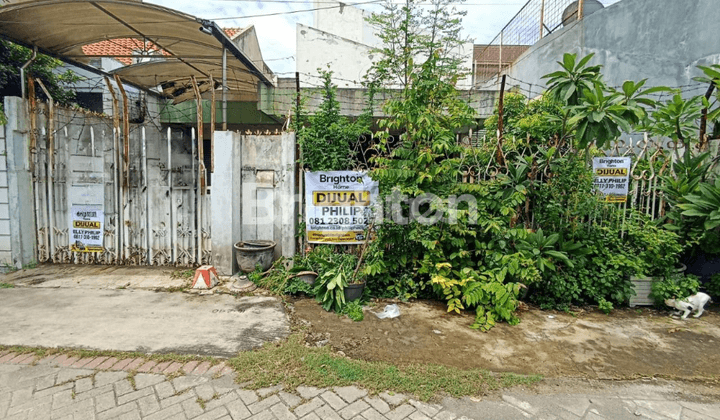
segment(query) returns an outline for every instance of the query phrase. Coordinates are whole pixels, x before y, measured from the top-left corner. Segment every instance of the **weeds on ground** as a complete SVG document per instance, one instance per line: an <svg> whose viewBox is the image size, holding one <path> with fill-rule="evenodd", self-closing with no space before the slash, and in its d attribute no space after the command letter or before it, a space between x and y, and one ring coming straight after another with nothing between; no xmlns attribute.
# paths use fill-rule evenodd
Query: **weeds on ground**
<svg viewBox="0 0 720 420"><path fill-rule="evenodd" d="M346 315L352 320L358 322L363 320L364 316L362 304L358 300L352 301L347 303L343 309L341 313Z"/></svg>
<svg viewBox="0 0 720 420"><path fill-rule="evenodd" d="M135 377L137 374L137 370L133 370L129 372L128 373L127 378L126 378L130 384L133 390L135 391L139 390L137 388Z"/></svg>
<svg viewBox="0 0 720 420"><path fill-rule="evenodd" d="M454 397L479 394L495 389L521 384L531 384L543 379L539 376L526 376L507 374L496 376L487 371L479 369L464 370L456 368L436 365L419 365L397 366L383 362L370 362L350 359L333 354L328 347L314 348L306 347L301 334L294 334L283 344L269 344L258 350L243 353L225 362L237 372L236 380L240 383L252 381L247 387L257 389L282 383L290 389L301 385L321 387L356 385L373 392L390 391L415 395L418 399L427 400L440 393L445 393Z"/></svg>
<svg viewBox="0 0 720 420"><path fill-rule="evenodd" d="M4 346L0 345L0 352L5 351L20 354L33 354L39 359L57 354L62 354L71 357L84 358L109 357L114 357L119 360L141 358L147 361L153 361L158 363L169 362L187 363L191 361L206 362L213 366L221 362L222 360L208 356L183 355L168 353L170 354L147 354L139 352L128 352L108 350L91 350L83 349L53 348L18 346Z"/></svg>
<svg viewBox="0 0 720 420"><path fill-rule="evenodd" d="M273 263L270 269L265 272L262 271L262 267L258 264L255 270L247 275L249 280L256 284L257 286L267 290L272 294L280 297L286 293L286 287L291 277L291 275L288 269L285 265L285 259L281 257Z"/></svg>
<svg viewBox="0 0 720 420"><path fill-rule="evenodd" d="M185 269L179 269L172 272L171 277L173 279L191 280L193 277L195 273L196 269L194 268L189 268Z"/></svg>
<svg viewBox="0 0 720 420"><path fill-rule="evenodd" d="M5 283L0 283L0 289L5 289L14 288L15 286L13 284Z"/></svg>
<svg viewBox="0 0 720 420"><path fill-rule="evenodd" d="M248 388L257 389L281 383L292 390L301 385L323 387L355 385L366 389L372 393L387 391L408 394L426 401L440 394L456 397L481 394L491 390L520 385L531 385L543 379L540 375L527 376L510 373L494 374L488 371L479 369L462 370L457 368L430 364L397 366L384 362L372 362L350 359L332 353L329 347L306 347L302 333L294 333L283 343L267 344L259 350L240 353L237 357L227 360L226 364L235 370L237 383L249 383ZM61 353L70 357L87 358L106 356L119 359L142 358L148 361L167 362L209 361L211 365L219 364L220 359L172 354L162 354L148 355L136 352L129 352L39 348L16 346L0 346L0 352L9 351L19 354L34 354L39 358ZM136 370L128 373L127 379L134 389ZM203 400L203 404L215 398Z"/></svg>
<svg viewBox="0 0 720 420"><path fill-rule="evenodd" d="M203 399L199 396L196 400L196 402L204 411L206 407L206 403L207 403L215 399L219 399L220 395L216 392L208 399Z"/></svg>
<svg viewBox="0 0 720 420"><path fill-rule="evenodd" d="M14 265L3 262L0 268L3 272L8 273L19 271L19 268ZM39 264L38 263L38 262L34 260L29 263L22 266L23 271L24 270L37 268Z"/></svg>
<svg viewBox="0 0 720 420"><path fill-rule="evenodd" d="M521 375L513 373L499 373L500 388L506 388L520 385L524 385L528 386L538 382L543 379L542 375Z"/></svg>
<svg viewBox="0 0 720 420"><path fill-rule="evenodd" d="M0 267L1 270L6 273L11 273L19 270L18 269L15 265L8 264L7 262L3 262L1 266Z"/></svg>

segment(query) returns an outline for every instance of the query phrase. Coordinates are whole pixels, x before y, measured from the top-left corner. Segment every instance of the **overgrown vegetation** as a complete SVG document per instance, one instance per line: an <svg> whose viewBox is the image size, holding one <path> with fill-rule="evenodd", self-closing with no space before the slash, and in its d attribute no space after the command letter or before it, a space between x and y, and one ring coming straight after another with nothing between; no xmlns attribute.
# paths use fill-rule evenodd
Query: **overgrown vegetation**
<svg viewBox="0 0 720 420"><path fill-rule="evenodd" d="M521 294L545 308L569 309L570 305L597 304L605 313L627 302L634 292L629 279L636 274L667 279L682 255L718 237L720 186L709 182L711 161L703 149L708 141L697 138L697 121L705 106L710 123L719 119L717 103L703 98L685 100L675 94L666 104L652 99L659 93L674 93L666 87L645 88L646 80L625 82L618 89L605 84L601 66L591 64L593 56L564 55L558 71L547 75L549 91L533 102L516 93L505 94L502 138L497 140L498 113L483 123L490 134L479 148L459 146L455 135L475 123L476 116L455 86L467 75L454 51L464 41L458 37L462 14L454 14L447 0L435 0L428 9L411 2L404 5L388 3L384 12L370 18L384 44L372 52L379 57L367 77L372 85L400 89L382 105L385 116L372 144L371 177L380 183L381 198L385 201L385 222L377 227L363 270L371 294L378 297L437 298L447 301L449 311L474 310L477 316L473 327L486 331L499 321L520 322L515 313ZM634 162L635 168L661 173L667 199L659 221L625 206L605 202L596 192L589 162L619 137L636 129L672 138L685 147L683 160L674 163L671 175L665 166L642 169L650 161ZM307 123L341 141L338 149L318 132L302 140L312 170L350 169L356 166L348 145L362 133L351 128L339 134L332 124L339 115L329 72L323 72L326 99L320 111ZM324 293L318 298L327 309L344 310L341 290L347 282L350 263L333 262L317 280ZM720 66L703 67L706 82L720 83ZM491 175L480 173L490 167L498 170ZM670 158L670 150L656 152Z"/></svg>
<svg viewBox="0 0 720 420"><path fill-rule="evenodd" d="M657 280L651 285L652 290L651 295L657 305L664 307L664 301L668 299L682 299L692 295L698 292L700 284L697 276L691 275L681 275L669 276Z"/></svg>
<svg viewBox="0 0 720 420"><path fill-rule="evenodd" d="M62 63L58 60L39 53L36 58L27 68L25 74L41 80L57 104L70 106L75 98L75 92L67 87L81 79L70 70L60 73L55 71ZM32 50L8 41L0 40L0 125L5 124L5 117L2 107L3 97L8 96L21 96L21 88L19 68L32 57ZM39 86L36 90L37 97L41 99L47 99Z"/></svg>
<svg viewBox="0 0 720 420"><path fill-rule="evenodd" d="M706 287L707 291L710 296L715 298L716 300L720 300L720 273L717 273L713 275L712 274L711 278Z"/></svg>
<svg viewBox="0 0 720 420"><path fill-rule="evenodd" d="M322 69L318 69L323 84L321 89L323 100L318 111L306 117L301 110L296 110L300 117L295 123L297 137L302 153L302 166L310 170L315 171L348 170L355 167L354 148L360 137L370 132L372 109L372 92L369 98L369 107L358 119L351 120L340 113L340 104L337 98L337 88L332 83L332 71Z"/></svg>
<svg viewBox="0 0 720 420"><path fill-rule="evenodd" d="M290 266L284 258L277 260L268 271L263 273L260 266L248 275L249 280L276 295L295 295L301 293L310 296L315 297L325 310L349 315L353 319L362 320L362 309L358 315L356 306L346 307L353 302L346 302L344 290L350 283L363 283L365 279L359 257L351 252L342 252L339 247L328 245L317 245L305 256L298 255L293 258L292 268L286 268ZM302 280L297 273L311 271L317 273L317 278L312 286Z"/></svg>
<svg viewBox="0 0 720 420"><path fill-rule="evenodd" d="M467 74L456 52L464 40L459 37L462 13L456 13L447 0L433 0L431 6L387 3L384 12L367 19L376 28L383 45L372 52L377 58L366 79L370 86L396 89L382 105L385 116L371 142L370 176L380 184L380 195L385 204L385 221L377 226L375 239L370 243L362 270L372 296L445 299L449 311L473 310L476 315L473 327L486 331L501 320L513 324L520 322L515 313L521 295L544 308L568 310L571 305L594 304L606 312L625 304L634 293L629 277L638 275L669 280L678 262L700 252L720 254L720 181L716 175L718 160L708 152L708 138L720 136L718 96L685 98L668 87L646 87L646 80L627 81L618 87L608 86L592 56L563 55L558 71L546 75L549 91L533 101L510 91L504 97L502 138L497 139L498 111L483 123L489 134L478 148L459 145L455 136L477 122L475 113L456 88ZM590 162L624 134L636 131L674 140L675 150L660 148L632 163L641 183L653 175L645 187L663 191L658 201L639 212L633 203L611 204L596 192ZM299 132L307 169L316 170L349 170L357 166L351 145L368 130L367 113L353 125L341 119L330 72L323 72L325 99L320 111L306 120ZM315 293L325 308L342 312L345 305L340 290L346 285L352 264L325 258L331 264L320 268ZM705 76L697 80L720 86L720 64L701 68ZM660 92L671 98L663 103L655 99ZM343 121L343 130L332 124ZM685 293L690 286L675 291Z"/></svg>

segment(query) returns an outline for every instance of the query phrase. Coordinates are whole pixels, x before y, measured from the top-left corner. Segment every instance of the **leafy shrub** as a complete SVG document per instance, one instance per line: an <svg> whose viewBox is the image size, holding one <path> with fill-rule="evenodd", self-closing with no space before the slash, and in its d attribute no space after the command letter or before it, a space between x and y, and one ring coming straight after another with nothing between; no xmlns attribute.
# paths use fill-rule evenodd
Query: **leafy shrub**
<svg viewBox="0 0 720 420"><path fill-rule="evenodd" d="M342 311L342 313L347 315L351 320L358 322L364 320L364 315L362 305L359 301L351 301L346 304Z"/></svg>
<svg viewBox="0 0 720 420"><path fill-rule="evenodd" d="M599 304L603 301L620 305L625 304L634 293L629 276L637 274L641 266L640 260L621 239L619 230L613 227L596 225L588 228L584 233L580 248L569 250L570 257L574 264L573 268L567 267L561 271L548 273L533 289L532 299L543 308L565 309L574 304Z"/></svg>
<svg viewBox="0 0 720 420"><path fill-rule="evenodd" d="M715 273L717 274L712 275L709 281L706 286L707 293L712 297L720 302L720 273Z"/></svg>
<svg viewBox="0 0 720 420"><path fill-rule="evenodd" d="M529 100L520 93L508 92L504 98L503 111L504 137L518 139L524 142L529 137L531 144L543 144L562 130L561 109L558 103L548 94L543 94L539 99ZM498 127L498 108L496 104L494 113L484 121L484 125L489 137L495 138Z"/></svg>
<svg viewBox="0 0 720 420"><path fill-rule="evenodd" d="M612 303L605 300L605 299L601 298L598 302L599 309L606 314L609 314L614 308Z"/></svg>
<svg viewBox="0 0 720 420"><path fill-rule="evenodd" d="M664 301L671 298L682 299L697 293L700 285L698 277L693 275L678 275L674 276L669 276L662 279L654 281L651 286L651 296L657 305L661 306L665 306Z"/></svg>
<svg viewBox="0 0 720 420"><path fill-rule="evenodd" d="M287 282L284 291L285 294L292 295L297 295L303 293L306 295L313 295L313 291L314 287L296 277L291 277Z"/></svg>
<svg viewBox="0 0 720 420"><path fill-rule="evenodd" d="M650 222L647 216L632 212L628 217L624 226L626 230L626 242L629 248L630 252L638 256L639 264L639 274L654 277L668 277L672 275L674 269L678 264L683 247L677 234L673 232L669 232Z"/></svg>
<svg viewBox="0 0 720 420"><path fill-rule="evenodd" d="M286 285L291 275L285 265L286 259L282 257L273 263L271 267L267 272L263 273L260 264L257 265L255 270L248 274L248 279L258 286L263 288L275 295L281 295L285 293Z"/></svg>
<svg viewBox="0 0 720 420"><path fill-rule="evenodd" d="M336 252L334 247L321 245L314 248L307 258L317 269L318 275L312 293L321 304L326 311L332 310L336 312L341 313L346 304L344 294L344 290L352 279L353 274L358 264L358 257L352 254ZM361 278L355 280L364 280Z"/></svg>

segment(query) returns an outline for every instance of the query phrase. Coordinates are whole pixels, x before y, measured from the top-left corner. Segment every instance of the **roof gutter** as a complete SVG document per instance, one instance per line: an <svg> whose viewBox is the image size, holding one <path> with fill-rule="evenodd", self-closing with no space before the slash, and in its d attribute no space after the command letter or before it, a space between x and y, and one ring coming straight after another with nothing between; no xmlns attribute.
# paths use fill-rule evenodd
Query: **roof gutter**
<svg viewBox="0 0 720 420"><path fill-rule="evenodd" d="M32 55L28 61L23 64L20 68L21 90L21 95L22 99L25 99L26 95L25 73L25 69L37 58L37 52L38 50L36 45L32 50Z"/></svg>

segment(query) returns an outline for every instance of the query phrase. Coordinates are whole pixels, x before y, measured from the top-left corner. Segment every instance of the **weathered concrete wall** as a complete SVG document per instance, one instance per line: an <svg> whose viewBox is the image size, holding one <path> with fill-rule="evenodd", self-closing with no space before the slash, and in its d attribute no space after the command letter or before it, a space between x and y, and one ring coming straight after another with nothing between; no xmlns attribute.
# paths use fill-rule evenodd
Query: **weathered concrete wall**
<svg viewBox="0 0 720 420"><path fill-rule="evenodd" d="M301 73L301 87L311 87L318 86L321 82L321 78L308 75L318 75L318 69L333 71L333 83L337 86L343 88L361 88L360 83L371 67L373 58L371 52L371 46L346 38L342 36L303 25L297 23L296 30L296 49L297 53L296 70ZM343 31L338 33L344 35Z"/></svg>
<svg viewBox="0 0 720 420"><path fill-rule="evenodd" d="M316 70L328 68L333 71L333 83L340 88L362 88L361 81L370 69L375 58L371 52L372 49L381 45L381 41L374 35L375 29L368 25L363 18L367 15L362 10L347 6L316 11L313 27L297 24L296 31L296 49L297 55L296 70L301 73L301 87L312 87L322 83ZM454 49L451 54L462 58L464 67L468 72L468 76L460 80L457 85L461 89L469 89L472 85L472 76L469 71L473 68L474 44L466 43ZM424 57L417 57L416 62L426 59Z"/></svg>
<svg viewBox="0 0 720 420"><path fill-rule="evenodd" d="M364 20L369 14L361 9L337 2L335 2L339 7L329 7L333 4L324 0L319 1L314 1L314 7L318 9L314 13L314 19L313 26L319 30L333 34L341 34L345 38L359 43L374 44L376 40L373 34L373 30Z"/></svg>
<svg viewBox="0 0 720 420"><path fill-rule="evenodd" d="M5 127L6 156L2 156L0 162L6 162L7 178L7 188L0 190L0 201L6 201L8 205L9 219L8 229L1 233L9 232L10 236L11 265L20 268L36 260L36 244L32 175L29 169L29 155L30 151L28 145L29 130L25 104L20 98L12 97L5 97L4 104L5 113L8 121ZM7 249L7 243L2 247Z"/></svg>
<svg viewBox="0 0 720 420"><path fill-rule="evenodd" d="M697 65L720 63L720 43L717 38L720 28L720 10L717 0L623 0L550 35L540 41L518 59L508 71L510 76L536 86L545 86L545 82L539 77L559 69L557 61L561 60L564 53L577 53L581 56L596 53L591 63L604 65L603 73L608 84L616 87L626 80L640 80L648 77L648 86L664 85L672 87L693 84L692 78L700 74Z"/></svg>
<svg viewBox="0 0 720 420"><path fill-rule="evenodd" d="M296 98L296 90L294 86L294 79L279 79L278 87L272 88L260 88L260 110L264 113L282 118L287 117L295 104ZM340 105L340 111L343 116L357 117L365 110L367 101L365 89L350 89L338 88L337 93L337 99ZM474 89L461 91L461 95L476 111L479 118L486 118L492 114L498 91L494 89L482 90ZM301 94L305 100L304 110L309 113L314 113L318 111L324 99L324 94L320 88L301 88ZM384 91L376 95L373 116L379 119L386 116L382 110L383 103L394 96L399 95L401 91ZM287 81L292 83L283 83Z"/></svg>
<svg viewBox="0 0 720 420"><path fill-rule="evenodd" d="M241 207L241 175L239 170L242 166L242 151L241 136L229 131L215 132L215 173L213 177L213 192L211 196L211 229L213 233L213 264L221 275L233 275L236 270L236 259L233 247L234 243L240 241L242 236L241 225L242 212Z"/></svg>
<svg viewBox="0 0 720 420"><path fill-rule="evenodd" d="M275 257L292 257L295 252L296 201L295 192L295 133L267 136L246 136L236 132L217 132L215 140L216 154L216 174L213 179L212 210L211 219L213 235L213 262L219 273L226 275L234 274L238 269L233 245L237 242L252 240L272 240L276 242Z"/></svg>
<svg viewBox="0 0 720 420"><path fill-rule="evenodd" d="M296 142L294 133L283 133L282 135L264 136L242 136L242 207L243 211L242 228L242 240L262 240L271 239L276 242L275 255L289 257L295 253L295 154Z"/></svg>

